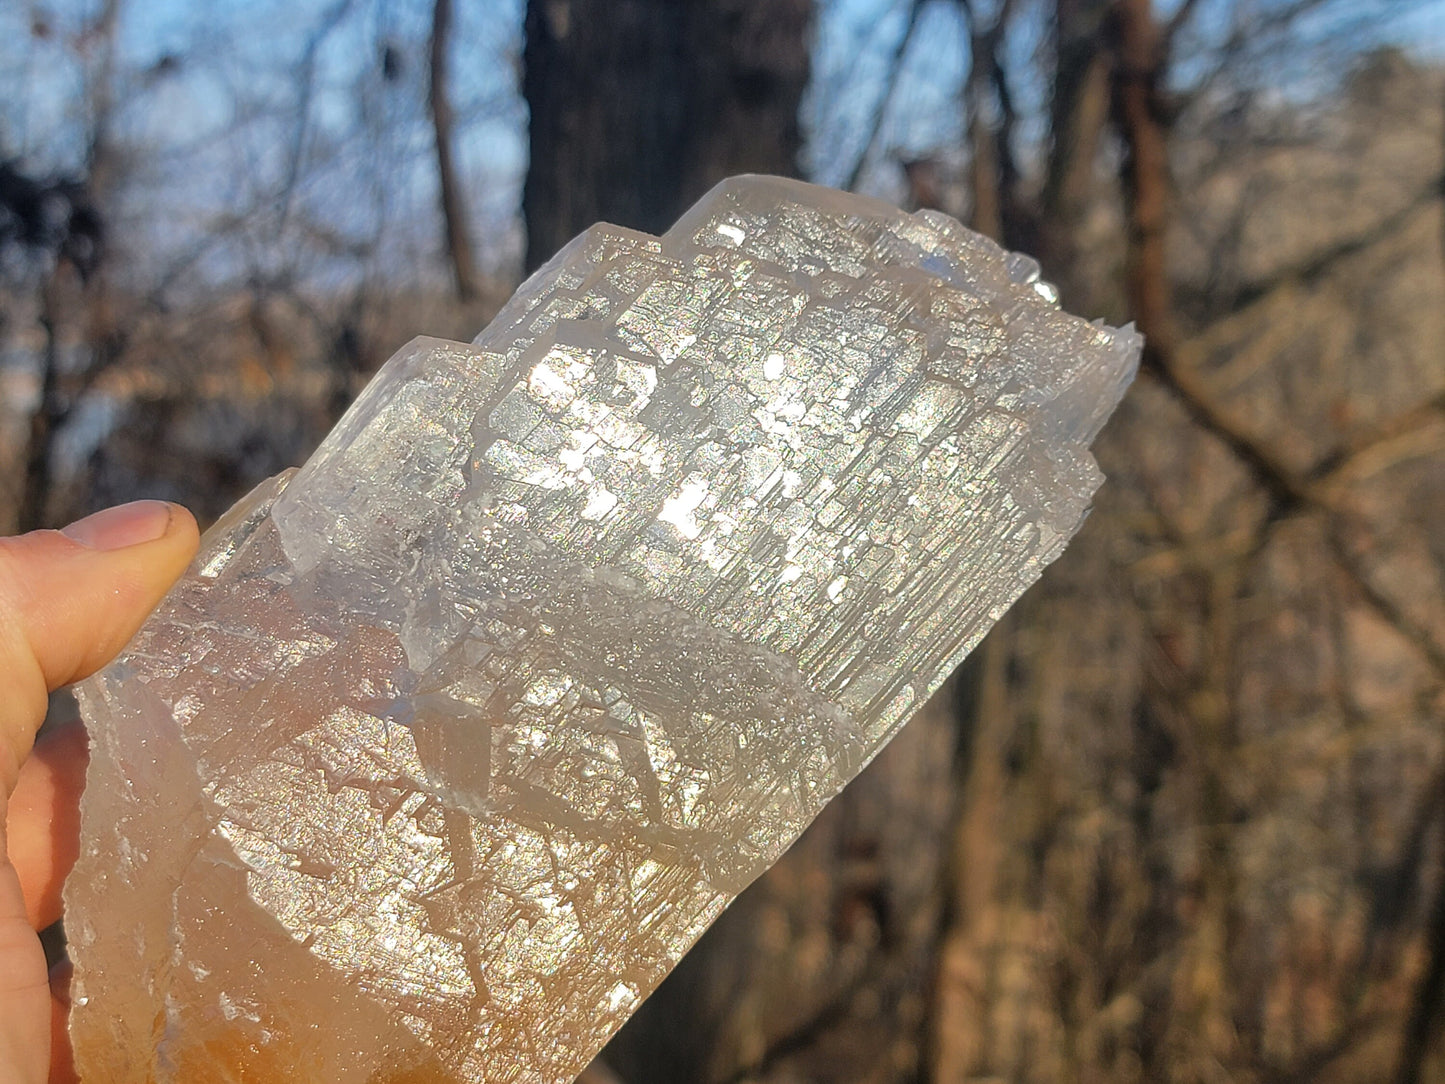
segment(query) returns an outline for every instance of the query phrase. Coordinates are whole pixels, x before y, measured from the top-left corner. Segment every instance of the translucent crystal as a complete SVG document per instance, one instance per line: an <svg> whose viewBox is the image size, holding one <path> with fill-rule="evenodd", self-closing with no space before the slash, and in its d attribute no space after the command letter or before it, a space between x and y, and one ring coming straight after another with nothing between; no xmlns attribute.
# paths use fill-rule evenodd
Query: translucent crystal
<svg viewBox="0 0 1445 1084"><path fill-rule="evenodd" d="M418 338L389 362L305 467L255 490L209 532L197 563L120 660L80 690L95 744L80 858L66 894L76 973L71 1034L87 1081L564 1082L576 1074L734 896L775 859L904 722L1074 533L1101 478L1086 448L1133 374L1138 337L1062 314L1035 266L933 212L911 216L867 199L774 179L745 177L718 186L661 239L597 225L526 283L473 346Z"/></svg>

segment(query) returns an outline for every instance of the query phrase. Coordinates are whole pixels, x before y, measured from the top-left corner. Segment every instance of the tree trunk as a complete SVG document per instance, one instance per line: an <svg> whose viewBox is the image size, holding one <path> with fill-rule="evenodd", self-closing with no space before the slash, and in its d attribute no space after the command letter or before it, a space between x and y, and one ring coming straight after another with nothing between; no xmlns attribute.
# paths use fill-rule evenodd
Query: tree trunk
<svg viewBox="0 0 1445 1084"><path fill-rule="evenodd" d="M1006 76L998 56L1014 10L1013 0L1003 0L992 23L986 27L979 25L976 7L966 0L959 5L970 40L970 67L964 90L972 197L971 227L1009 247L1031 251L1037 247L1034 231L1021 212L1018 188L1020 174L1013 156L1014 110Z"/></svg>
<svg viewBox="0 0 1445 1084"><path fill-rule="evenodd" d="M1055 59L1050 109L1051 137L1039 213L1039 230L1036 253L1050 278L1059 286L1065 307L1075 311L1098 311L1079 264L1080 226L1096 195L1096 162L1100 139L1109 120L1109 58L1103 31L1112 0L1056 0L1054 33Z"/></svg>
<svg viewBox="0 0 1445 1084"><path fill-rule="evenodd" d="M1117 0L1114 16L1117 57L1111 86L1113 121L1123 143L1122 188L1125 202L1127 236L1125 282L1131 313L1146 340L1145 352L1155 355L1173 351L1176 341L1166 257L1166 240L1171 186L1167 149L1167 113L1162 96L1165 61L1164 43L1154 17L1151 0Z"/></svg>
<svg viewBox="0 0 1445 1084"><path fill-rule="evenodd" d="M464 301L477 297L480 292L480 283L474 260L463 190L458 178L453 143L453 118L448 92L448 55L452 17L452 0L435 0L430 47L429 107L433 123L439 185L439 196L445 231L445 244L452 268L457 296Z"/></svg>
<svg viewBox="0 0 1445 1084"><path fill-rule="evenodd" d="M1003 239L1003 187L1001 179L999 133L988 121L984 112L989 83L989 62L983 59L986 48L985 36L975 33L972 37L972 54L971 69L965 88L970 153L970 176L973 200L970 224L972 228L998 241Z"/></svg>
<svg viewBox="0 0 1445 1084"><path fill-rule="evenodd" d="M743 171L795 175L801 140L798 111L808 74L812 0L715 0L679 3L674 0L529 0L525 20L523 91L531 113L529 129L531 160L523 191L528 271L536 268L584 228L600 220L657 233L666 229L690 203L720 179Z"/></svg>

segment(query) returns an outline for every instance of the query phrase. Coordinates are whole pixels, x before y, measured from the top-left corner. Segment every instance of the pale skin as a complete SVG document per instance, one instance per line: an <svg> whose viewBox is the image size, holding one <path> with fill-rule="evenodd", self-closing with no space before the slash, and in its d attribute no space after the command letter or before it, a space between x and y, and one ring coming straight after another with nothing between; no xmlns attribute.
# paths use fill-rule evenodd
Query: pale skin
<svg viewBox="0 0 1445 1084"><path fill-rule="evenodd" d="M65 1029L68 973L62 965L49 975L37 932L61 917L61 886L77 854L79 798L84 779L86 740L78 726L62 727L36 742L50 692L93 673L114 658L190 562L199 541L194 518L179 506L147 501L105 510L59 531L42 531L0 539L0 1081L17 1084L74 1081Z"/></svg>

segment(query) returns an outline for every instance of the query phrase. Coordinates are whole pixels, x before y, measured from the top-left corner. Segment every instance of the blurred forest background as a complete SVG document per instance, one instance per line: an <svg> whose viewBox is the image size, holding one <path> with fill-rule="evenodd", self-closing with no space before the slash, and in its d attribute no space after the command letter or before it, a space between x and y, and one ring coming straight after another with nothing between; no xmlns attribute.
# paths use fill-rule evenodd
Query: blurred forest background
<svg viewBox="0 0 1445 1084"><path fill-rule="evenodd" d="M1072 311L1140 324L1149 342L1142 375L1096 449L1109 479L1080 538L920 716L789 854L735 905L588 1072L595 1082L1286 1082L1445 1081L1445 3L1417 0L300 0L189 4L181 0L3 0L0 15L0 529L56 525L104 504L145 495L181 500L211 519L260 478L302 460L377 366L414 333L471 338L527 270L598 218L655 231L722 175L749 170L793 174L947 212L1040 259Z"/></svg>

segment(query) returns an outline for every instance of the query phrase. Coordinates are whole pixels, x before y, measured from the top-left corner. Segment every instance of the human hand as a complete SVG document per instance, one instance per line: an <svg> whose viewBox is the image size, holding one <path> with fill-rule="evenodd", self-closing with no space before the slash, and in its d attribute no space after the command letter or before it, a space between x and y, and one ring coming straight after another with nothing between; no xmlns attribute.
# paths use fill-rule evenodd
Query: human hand
<svg viewBox="0 0 1445 1084"><path fill-rule="evenodd" d="M35 743L51 691L95 672L119 652L190 561L198 545L197 527L189 512L175 505L147 500L99 512L60 531L42 531L0 539L0 1081L17 1084L73 1080L66 1034L66 975L49 976L37 932L61 917L61 888L78 850L79 797L84 783L86 741L79 726L64 728Z"/></svg>

